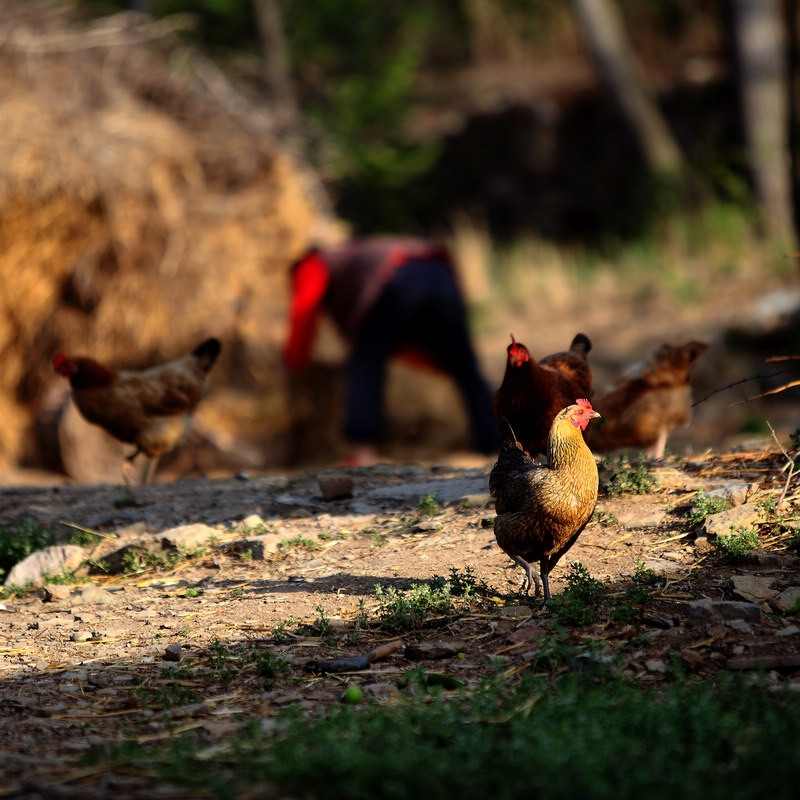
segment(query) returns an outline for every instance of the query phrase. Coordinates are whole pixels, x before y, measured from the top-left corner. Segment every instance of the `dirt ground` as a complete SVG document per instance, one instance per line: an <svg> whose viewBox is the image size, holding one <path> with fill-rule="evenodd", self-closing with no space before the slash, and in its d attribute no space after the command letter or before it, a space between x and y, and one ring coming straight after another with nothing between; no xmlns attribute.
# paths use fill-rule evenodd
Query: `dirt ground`
<svg viewBox="0 0 800 800"><path fill-rule="evenodd" d="M66 530L89 529L104 534L87 556L92 563L120 564L114 554L127 545L127 570L85 575L81 584L45 586L4 600L0 612L0 703L0 797L182 797L145 775L117 775L108 758L87 766L86 757L126 740L159 744L182 732L196 733L209 748L221 746L248 716L267 721L289 703L310 709L341 701L343 691L352 684L380 703L398 696L398 679L405 670L419 667L472 684L501 665L511 673L534 665L542 636L555 632L553 611L515 596L522 574L497 547L490 525L495 513L488 492L488 465L449 464L318 470L293 476L241 476L235 479L179 481L133 490L112 486L35 486L0 489L0 525L16 525L23 519ZM553 594L563 592L570 562L579 561L594 578L609 582L611 601L631 585L639 564L660 575L642 616L622 623L602 612L594 624L568 632L578 646L593 641L618 658L616 669L645 683L662 680L676 656L691 679L725 669L766 670L771 681L800 687L800 630L777 600L800 583L800 560L786 548L792 533L771 521L760 525L760 545L744 564L722 564L705 537L695 535L687 518L697 491L744 484L750 503L777 498L785 483L784 456L773 447L762 451L710 455L651 464L660 486L653 494L601 496L596 517L551 576ZM403 590L434 578L468 575L485 590L476 600L415 630L396 633L379 628L381 610L374 586ZM222 676L220 653L271 652L292 664L271 686L249 666L242 666L233 680ZM315 662L360 656L386 645L384 656L340 672L315 669ZM181 542L192 557L168 562L162 541ZM686 604L703 599L729 602L705 616ZM761 578L762 595L751 596L740 578ZM428 517L426 496L434 495L439 508ZM788 521L797 511L792 502L780 517ZM324 500L339 488L348 496Z"/></svg>

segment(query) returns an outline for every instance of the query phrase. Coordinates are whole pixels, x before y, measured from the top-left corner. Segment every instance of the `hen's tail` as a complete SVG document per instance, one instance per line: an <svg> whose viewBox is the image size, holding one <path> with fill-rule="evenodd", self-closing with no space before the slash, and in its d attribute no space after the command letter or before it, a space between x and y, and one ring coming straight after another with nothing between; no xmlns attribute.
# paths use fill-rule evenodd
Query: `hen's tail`
<svg viewBox="0 0 800 800"><path fill-rule="evenodd" d="M215 338L209 338L201 343L194 351L192 355L196 358L203 372L208 373L219 355L221 348L221 344L219 340Z"/></svg>
<svg viewBox="0 0 800 800"><path fill-rule="evenodd" d="M573 339L569 349L573 352L581 354L585 356L591 351L592 347L591 341L589 339L584 333L577 333Z"/></svg>
<svg viewBox="0 0 800 800"><path fill-rule="evenodd" d="M500 450L498 458L490 474L489 485L490 493L496 498L509 480L534 468L535 464L532 460L524 451L507 419L503 418L499 423L500 439Z"/></svg>

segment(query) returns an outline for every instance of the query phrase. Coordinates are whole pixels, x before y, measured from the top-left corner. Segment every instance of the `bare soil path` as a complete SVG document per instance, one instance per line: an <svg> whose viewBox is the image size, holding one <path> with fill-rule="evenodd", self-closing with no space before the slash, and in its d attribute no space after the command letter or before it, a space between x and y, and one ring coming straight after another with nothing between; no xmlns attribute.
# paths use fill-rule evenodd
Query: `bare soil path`
<svg viewBox="0 0 800 800"><path fill-rule="evenodd" d="M399 695L398 677L417 666L471 684L502 665L513 671L532 667L543 635L557 631L554 611L515 596L522 574L494 544L487 464L482 467L381 466L350 470L321 470L291 477L259 476L242 479L181 481L133 491L111 486L16 487L0 490L0 525L15 526L25 519L62 530L90 529L104 534L86 558L111 565L107 574L84 567L84 583L51 584L3 600L0 625L0 797L173 797L165 786L155 790L148 775L117 775L107 759L93 765L86 758L127 740L158 743L187 730L199 734L209 748L223 746L244 719L256 716L263 724L291 703L309 709L340 701L347 686L356 686L381 703ZM603 611L591 625L569 629L565 636L575 643L600 642L618 657L618 669L642 681L660 681L676 657L690 675L708 676L720 669L766 669L771 681L800 687L800 631L784 604L800 586L800 561L786 545L793 541L793 504L776 519L766 511L784 486L783 454L766 452L711 455L650 465L659 487L652 494L601 496L596 518L551 576L554 595L564 590L571 562L580 562L594 578L608 582L610 598L621 598L644 567L659 575L644 613L624 622ZM723 564L704 535L697 537L687 518L698 491L743 486L739 502L760 503L759 546L744 563ZM433 577L470 579L483 590L468 603L457 598L453 611L425 619L420 628L393 631L385 623L385 593L429 582ZM316 662L362 656L387 644L379 659L344 672L314 670ZM255 666L269 653L289 668L265 678ZM688 604L700 600L723 601L725 611L698 610ZM324 500L343 487L346 497ZM384 588L384 606L375 591L377 583Z"/></svg>

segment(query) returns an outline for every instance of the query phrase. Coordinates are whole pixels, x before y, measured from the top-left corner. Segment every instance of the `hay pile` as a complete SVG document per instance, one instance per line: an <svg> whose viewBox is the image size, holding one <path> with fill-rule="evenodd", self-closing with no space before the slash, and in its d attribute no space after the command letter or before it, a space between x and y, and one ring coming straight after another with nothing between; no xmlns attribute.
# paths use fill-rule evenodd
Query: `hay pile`
<svg viewBox="0 0 800 800"><path fill-rule="evenodd" d="M209 334L222 338L225 350L215 373L215 388L196 421L223 451L246 441L254 448L248 459L266 464L284 461L288 418L287 395L278 365L287 298L286 270L325 216L312 179L272 135L270 116L243 99L210 63L180 44L177 19L156 23L129 13L85 22L68 6L6 0L0 4L0 247L3 269L0 326L0 466L52 463L51 440L36 440L37 419L61 401L51 394L64 392L49 363L56 350L85 354L122 366L139 366L183 353Z"/></svg>

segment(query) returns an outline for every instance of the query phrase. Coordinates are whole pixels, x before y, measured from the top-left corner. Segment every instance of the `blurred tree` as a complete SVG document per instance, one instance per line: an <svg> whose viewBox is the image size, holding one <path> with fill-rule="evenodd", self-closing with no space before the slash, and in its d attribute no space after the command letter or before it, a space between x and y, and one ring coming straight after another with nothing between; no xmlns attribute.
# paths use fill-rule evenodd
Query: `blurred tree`
<svg viewBox="0 0 800 800"><path fill-rule="evenodd" d="M761 208L764 227L767 234L787 244L794 239L791 196L791 161L789 149L788 89L784 30L777 0L729 0L737 77L743 127L747 146L747 158L756 196Z"/></svg>
<svg viewBox="0 0 800 800"><path fill-rule="evenodd" d="M600 73L616 98L636 137L643 155L651 171L660 175L676 174L683 164L681 152L664 118L649 91L625 32L622 16L612 0L572 0L575 11Z"/></svg>

